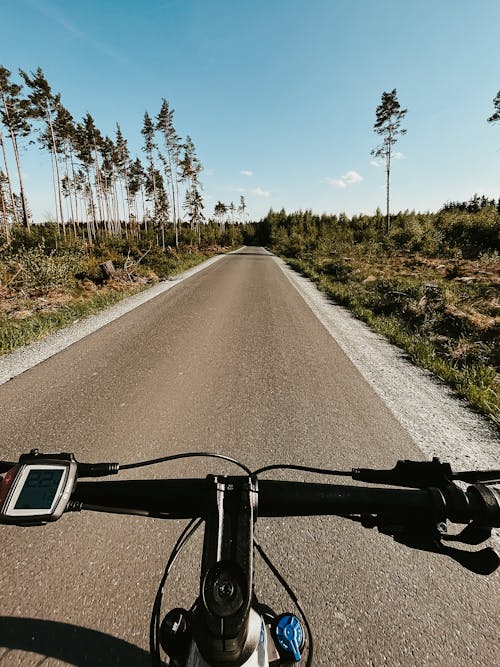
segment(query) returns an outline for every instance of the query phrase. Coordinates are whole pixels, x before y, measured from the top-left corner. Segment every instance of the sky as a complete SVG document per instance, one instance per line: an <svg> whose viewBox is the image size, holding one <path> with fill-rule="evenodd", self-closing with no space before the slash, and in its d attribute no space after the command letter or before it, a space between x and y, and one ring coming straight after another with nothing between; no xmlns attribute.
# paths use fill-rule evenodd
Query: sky
<svg viewBox="0 0 500 667"><path fill-rule="evenodd" d="M201 177L207 215L211 215L216 201L239 203L240 194L245 197L251 219L261 219L269 209L310 210L319 213L370 213L385 206L385 171L369 153L380 141L372 129L382 93L396 88L401 107L409 109L403 123L408 133L398 141L391 176L391 210L438 210L446 201L465 200L477 193L500 198L500 125L485 121L493 112L493 99L500 88L500 2L496 0L124 0L0 0L1 13L0 64L12 71L42 69L54 91L77 120L90 111L102 133L113 135L118 121L134 156L141 155L142 137L140 133L145 110L156 116L165 97L175 112L174 123L181 136L191 135L204 168ZM49 156L36 146L24 146L21 157L29 203L36 221L55 215Z"/></svg>

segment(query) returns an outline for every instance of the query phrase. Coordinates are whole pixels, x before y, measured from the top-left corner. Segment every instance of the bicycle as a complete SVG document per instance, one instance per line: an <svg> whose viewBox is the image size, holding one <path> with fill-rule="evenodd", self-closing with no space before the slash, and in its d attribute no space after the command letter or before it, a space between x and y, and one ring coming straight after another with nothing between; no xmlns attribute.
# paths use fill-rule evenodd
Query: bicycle
<svg viewBox="0 0 500 667"><path fill-rule="evenodd" d="M59 519L64 512L95 511L168 519L190 519L169 556L153 607L150 626L150 652L153 666L170 665L174 667L279 667L297 665L305 655L307 667L313 664L314 644L310 625L296 595L254 537L254 526L258 517L334 515L358 522L365 528L374 528L409 547L446 555L473 572L487 576L497 569L500 559L491 546L474 552L447 546L446 541L478 546L491 536L491 528L500 526L500 491L492 486L500 482L500 470L453 472L450 465L435 458L431 462L398 461L393 470L355 469L349 471L331 470L288 464L273 464L254 471L230 457L212 453L184 453L126 465L115 463L80 464L71 453L44 454L36 450L20 456L18 463L0 461L0 523L37 526ZM161 619L162 599L170 571L186 543L203 523L205 524L199 595L189 610L174 608ZM208 476L203 479L169 479L81 482L81 478L102 477L132 469L188 457L215 457L241 467L243 476ZM278 614L257 599L253 587L254 557L258 553L289 595L303 622L292 612ZM397 487L390 488L258 479L260 475L273 470L294 470L325 475L349 477L358 482ZM466 525L459 534L447 534L447 522Z"/></svg>

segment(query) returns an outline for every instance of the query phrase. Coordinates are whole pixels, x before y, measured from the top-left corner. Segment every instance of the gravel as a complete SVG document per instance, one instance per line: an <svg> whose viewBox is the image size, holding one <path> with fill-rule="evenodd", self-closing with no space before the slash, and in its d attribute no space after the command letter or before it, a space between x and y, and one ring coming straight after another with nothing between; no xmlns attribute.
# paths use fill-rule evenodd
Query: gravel
<svg viewBox="0 0 500 667"><path fill-rule="evenodd" d="M352 316L348 310L335 304L308 279L297 274L280 259L275 257L277 263L308 305L366 380L372 386L426 457L437 456L451 463L453 469L488 468L498 468L500 461L499 441L496 431L487 420L474 412L446 386L429 373L415 366L405 359L404 353L381 336L373 332L363 323Z"/></svg>

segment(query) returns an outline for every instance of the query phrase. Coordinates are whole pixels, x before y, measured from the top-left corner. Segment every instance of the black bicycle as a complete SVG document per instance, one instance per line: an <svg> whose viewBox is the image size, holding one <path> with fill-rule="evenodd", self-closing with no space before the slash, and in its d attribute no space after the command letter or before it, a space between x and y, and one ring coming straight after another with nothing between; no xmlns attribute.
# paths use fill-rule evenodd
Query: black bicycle
<svg viewBox="0 0 500 667"><path fill-rule="evenodd" d="M82 464L70 453L46 454L35 450L21 456L18 463L0 461L0 523L20 525L40 525L59 519L64 512L88 510L169 519L190 519L170 555L154 603L150 627L150 650L153 666L194 667L272 667L296 665L304 656L307 667L312 665L314 647L310 626L295 594L254 537L254 526L258 517L334 515L358 522L366 528L375 528L409 547L447 555L469 570L482 575L490 574L499 566L500 560L492 546L476 550L455 548L453 542L476 546L490 538L492 527L500 527L500 492L494 485L500 483L500 471L453 472L450 465L435 458L430 462L399 461L392 470L354 469L348 472L284 464L271 465L253 471L231 458L213 453L186 453L121 466L116 463ZM238 476L209 476L203 479L169 479L84 482L80 479L116 474L121 470L137 468L188 457L207 457L223 459L240 467L244 473ZM175 608L162 617L162 598L170 571L185 544L202 523L205 524L199 595L190 610ZM262 558L290 596L298 615L289 612L278 614L257 599L253 587L254 558L256 553ZM261 479L263 473L280 469L347 477L360 482L398 487L385 488ZM447 523L466 524L459 534L450 535L447 531Z"/></svg>

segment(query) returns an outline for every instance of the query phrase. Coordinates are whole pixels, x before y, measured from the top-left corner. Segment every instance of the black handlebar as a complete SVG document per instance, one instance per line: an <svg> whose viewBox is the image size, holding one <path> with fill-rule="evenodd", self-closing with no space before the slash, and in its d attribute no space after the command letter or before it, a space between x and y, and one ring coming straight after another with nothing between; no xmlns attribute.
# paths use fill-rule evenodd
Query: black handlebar
<svg viewBox="0 0 500 667"><path fill-rule="evenodd" d="M500 494L498 490L488 487L473 486L464 491L453 485L443 488L405 489L370 488L354 486L266 480L258 480L258 516L265 517L328 515L370 515L389 514L418 522L422 518L442 521L449 519L457 523L467 523L473 521L490 526L500 526ZM211 483L209 479L174 479L91 482L78 482L72 497L71 509L90 509L100 511L112 510L127 513L175 519L205 517ZM224 478L229 481L243 478Z"/></svg>

